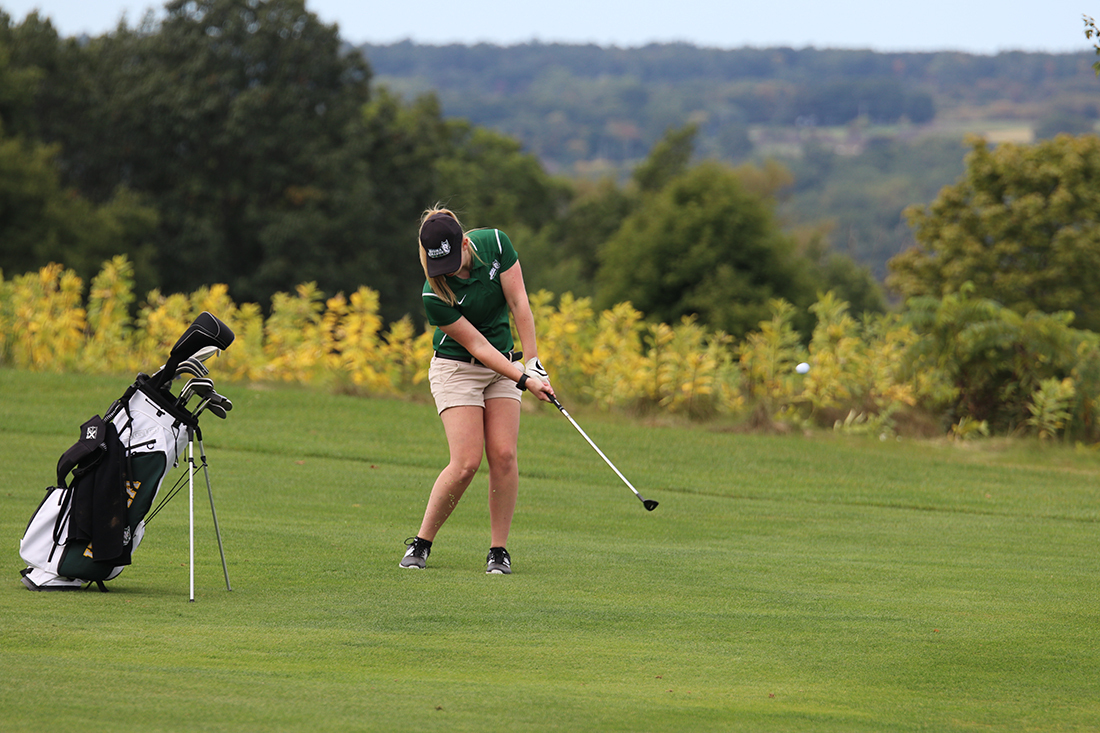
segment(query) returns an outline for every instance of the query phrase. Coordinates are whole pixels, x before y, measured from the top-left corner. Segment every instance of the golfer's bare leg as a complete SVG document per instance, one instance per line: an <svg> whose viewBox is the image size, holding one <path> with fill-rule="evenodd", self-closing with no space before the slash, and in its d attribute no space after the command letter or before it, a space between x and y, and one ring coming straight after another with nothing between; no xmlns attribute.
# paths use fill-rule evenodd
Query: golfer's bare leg
<svg viewBox="0 0 1100 733"><path fill-rule="evenodd" d="M485 450L489 466L489 503L492 547L506 547L517 499L518 487L517 441L520 422L520 402L511 398L487 399L484 417Z"/></svg>
<svg viewBox="0 0 1100 733"><path fill-rule="evenodd" d="M431 542L440 528L450 515L480 466L484 449L484 429L483 408L474 406L459 406L446 409L440 415L446 433L451 459L434 483L418 536Z"/></svg>

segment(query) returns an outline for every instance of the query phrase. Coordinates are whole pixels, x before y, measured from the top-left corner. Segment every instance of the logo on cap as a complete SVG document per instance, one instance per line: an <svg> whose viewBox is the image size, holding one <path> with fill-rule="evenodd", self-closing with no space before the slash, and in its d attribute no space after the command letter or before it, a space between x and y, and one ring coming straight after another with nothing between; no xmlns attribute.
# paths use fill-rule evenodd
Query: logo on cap
<svg viewBox="0 0 1100 733"><path fill-rule="evenodd" d="M451 248L448 240L443 240L438 249L428 249L427 253L430 258L437 259L450 254Z"/></svg>

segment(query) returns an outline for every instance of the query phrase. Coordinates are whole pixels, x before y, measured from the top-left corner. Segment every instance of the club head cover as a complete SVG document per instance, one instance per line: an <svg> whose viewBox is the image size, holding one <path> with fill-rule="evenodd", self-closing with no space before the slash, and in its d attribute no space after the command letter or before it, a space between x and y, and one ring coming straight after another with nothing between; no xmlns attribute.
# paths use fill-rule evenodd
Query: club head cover
<svg viewBox="0 0 1100 733"><path fill-rule="evenodd" d="M204 310L186 330L173 346L163 370L150 379L150 386L159 390L173 377L180 363L185 359L193 356L201 350L213 347L224 351L236 337L230 328L212 314Z"/></svg>

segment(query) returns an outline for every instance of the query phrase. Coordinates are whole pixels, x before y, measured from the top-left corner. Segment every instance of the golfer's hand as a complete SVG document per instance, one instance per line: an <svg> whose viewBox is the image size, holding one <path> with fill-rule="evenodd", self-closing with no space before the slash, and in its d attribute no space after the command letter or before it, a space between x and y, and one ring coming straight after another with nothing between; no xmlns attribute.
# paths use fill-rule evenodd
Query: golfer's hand
<svg viewBox="0 0 1100 733"><path fill-rule="evenodd" d="M550 386L550 381L546 370L540 361L537 356L527 360L525 364L525 372L530 377L538 380Z"/></svg>
<svg viewBox="0 0 1100 733"><path fill-rule="evenodd" d="M549 383L538 378L529 376L525 384L526 389L542 401L551 402L554 395L554 391Z"/></svg>

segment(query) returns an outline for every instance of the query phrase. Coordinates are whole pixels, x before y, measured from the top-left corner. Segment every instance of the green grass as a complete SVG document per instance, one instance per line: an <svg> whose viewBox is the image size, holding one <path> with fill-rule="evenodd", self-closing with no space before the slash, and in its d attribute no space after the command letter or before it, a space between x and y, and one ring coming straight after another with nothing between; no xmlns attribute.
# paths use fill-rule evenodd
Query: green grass
<svg viewBox="0 0 1100 733"><path fill-rule="evenodd" d="M733 731L1096 730L1100 725L1100 457L1094 451L989 442L968 446L813 436L772 437L718 432L699 427L645 425L581 411L577 420L641 492L662 505L649 514L556 410L526 413L521 438L521 497L510 545L516 572L508 578L483 574L488 528L484 475L480 475L436 542L427 571L398 570L403 539L416 531L431 482L446 459L442 429L429 404L351 398L298 389L224 386L236 406L228 420L203 422L213 484L234 590L226 592L202 480L197 495L196 603L188 603L186 496L179 496L156 518L131 567L110 584L112 593L28 593L19 582L18 539L78 426L121 394L129 380L0 371L0 526L7 580L0 582L0 731Z"/></svg>

